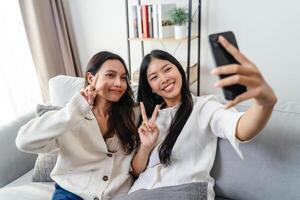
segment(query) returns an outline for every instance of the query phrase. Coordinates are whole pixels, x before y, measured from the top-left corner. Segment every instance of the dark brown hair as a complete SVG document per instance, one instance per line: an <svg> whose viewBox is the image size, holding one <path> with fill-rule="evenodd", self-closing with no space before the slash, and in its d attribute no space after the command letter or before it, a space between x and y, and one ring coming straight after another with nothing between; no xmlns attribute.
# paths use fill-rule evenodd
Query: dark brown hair
<svg viewBox="0 0 300 200"><path fill-rule="evenodd" d="M144 57L140 69L138 93L138 101L143 101L146 111L147 116L150 117L154 109L156 104L160 104L164 102L162 97L152 92L152 90L148 82L147 75L147 70L149 65L153 59L167 60L176 66L179 71L181 75L182 80L181 95L181 103L173 119L169 128L167 136L159 147L159 156L161 163L165 166L170 166L171 162L172 150L175 144L177 139L181 132L193 109L193 103L191 93L186 79L185 72L183 68L179 62L170 54L164 51L160 50L153 50L148 54Z"/></svg>
<svg viewBox="0 0 300 200"><path fill-rule="evenodd" d="M108 135L117 134L121 142L123 150L127 153L131 153L136 146L137 128L134 121L134 115L133 108L135 104L133 96L133 93L128 81L128 71L126 65L124 61L120 56L110 52L106 51L101 51L93 56L88 63L87 67L86 74L89 72L94 75L98 72L104 62L108 60L119 60L123 65L125 69L127 76L126 82L127 84L127 88L125 92L121 98L117 102L113 102L109 110L108 127ZM86 78L86 86L87 84L87 76Z"/></svg>

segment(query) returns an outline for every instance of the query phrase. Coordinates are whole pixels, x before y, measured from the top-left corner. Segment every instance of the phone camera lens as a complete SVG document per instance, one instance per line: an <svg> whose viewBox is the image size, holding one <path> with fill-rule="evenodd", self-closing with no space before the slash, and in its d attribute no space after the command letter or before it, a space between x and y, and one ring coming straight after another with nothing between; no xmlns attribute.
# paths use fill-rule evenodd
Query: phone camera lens
<svg viewBox="0 0 300 200"><path fill-rule="evenodd" d="M212 39L214 42L218 42L218 35L214 35L212 38Z"/></svg>
<svg viewBox="0 0 300 200"><path fill-rule="evenodd" d="M218 35L214 35L212 38L214 48L215 47L219 47L218 39Z"/></svg>

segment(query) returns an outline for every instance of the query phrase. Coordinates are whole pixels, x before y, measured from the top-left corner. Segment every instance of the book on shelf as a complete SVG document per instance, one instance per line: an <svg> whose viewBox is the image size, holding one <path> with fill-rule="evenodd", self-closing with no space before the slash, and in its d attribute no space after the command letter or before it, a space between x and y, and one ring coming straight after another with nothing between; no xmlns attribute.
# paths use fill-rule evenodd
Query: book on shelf
<svg viewBox="0 0 300 200"><path fill-rule="evenodd" d="M153 38L158 38L158 17L157 13L158 15L157 8L157 4L153 4L152 7L152 16L153 22L152 20L153 28Z"/></svg>
<svg viewBox="0 0 300 200"><path fill-rule="evenodd" d="M149 37L152 38L153 38L153 5L148 5L148 18L149 22L148 20L149 32Z"/></svg>
<svg viewBox="0 0 300 200"><path fill-rule="evenodd" d="M141 38L143 37L143 33L142 30L143 32L142 23L142 19L141 10L141 6L137 5L136 7L137 11L137 16L138 24L137 22L138 26L138 37Z"/></svg>
<svg viewBox="0 0 300 200"><path fill-rule="evenodd" d="M132 6L132 10L131 21L134 24L131 24L132 30L130 30L130 36L134 38L159 38L161 39L174 36L174 27L169 17L170 10L175 8L177 4L152 4L150 5L138 5Z"/></svg>
<svg viewBox="0 0 300 200"><path fill-rule="evenodd" d="M130 31L131 29L130 36L136 38L138 37L138 21L137 14L137 10L136 6L132 6L132 29L131 27Z"/></svg>
<svg viewBox="0 0 300 200"><path fill-rule="evenodd" d="M149 19L147 18L149 18L148 14L149 16L148 11L148 5L143 5L141 6L142 10L141 14L142 16L142 27L143 37L145 38L149 38Z"/></svg>

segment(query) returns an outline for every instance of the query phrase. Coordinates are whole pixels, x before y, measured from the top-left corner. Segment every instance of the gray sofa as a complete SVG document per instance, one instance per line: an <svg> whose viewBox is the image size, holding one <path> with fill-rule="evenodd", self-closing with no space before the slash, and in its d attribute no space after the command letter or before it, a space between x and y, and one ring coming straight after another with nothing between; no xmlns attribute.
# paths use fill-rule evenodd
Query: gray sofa
<svg viewBox="0 0 300 200"><path fill-rule="evenodd" d="M300 199L300 109L300 104L289 102L282 102L278 101L270 120L260 134L250 142L240 145L240 148L243 153L244 160L241 160L227 141L223 140L219 140L217 154L214 166L212 172L212 176L216 179L215 191L218 196L232 199L249 200L296 200ZM246 110L247 106L239 106L236 107L239 110Z"/></svg>
<svg viewBox="0 0 300 200"><path fill-rule="evenodd" d="M283 200L300 199L300 164L300 104L288 102L278 102L270 120L260 135L259 135L251 141L240 145L245 160L241 160L227 141L220 139L218 143L218 149L215 164L212 171L212 175L216 181L215 190L217 199L254 200ZM35 116L35 112L33 111L0 128L0 153L1 157L0 168L0 200L26 200L51 199L51 195L53 191L53 183L32 183L32 171L35 162L36 156L22 153L15 147L15 138L19 128ZM82 80L61 76L53 78L50 82L50 101L52 105L62 106L82 84ZM248 105L240 105L236 108L240 110L245 110Z"/></svg>

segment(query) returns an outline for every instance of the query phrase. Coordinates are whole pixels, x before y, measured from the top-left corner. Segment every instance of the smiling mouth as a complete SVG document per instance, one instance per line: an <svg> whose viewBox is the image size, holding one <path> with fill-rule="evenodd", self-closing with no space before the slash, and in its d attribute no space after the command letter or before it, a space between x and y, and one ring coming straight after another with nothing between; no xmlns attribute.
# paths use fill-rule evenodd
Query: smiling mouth
<svg viewBox="0 0 300 200"><path fill-rule="evenodd" d="M175 81L169 84L163 88L162 89L162 90L167 92L171 90L173 87L175 83Z"/></svg>
<svg viewBox="0 0 300 200"><path fill-rule="evenodd" d="M122 90L110 89L110 91L115 93L122 94L124 92Z"/></svg>

